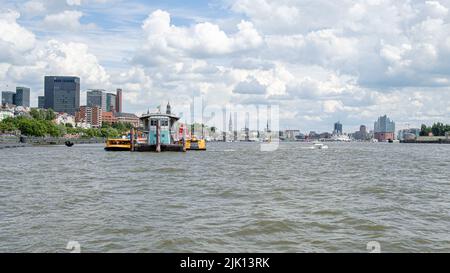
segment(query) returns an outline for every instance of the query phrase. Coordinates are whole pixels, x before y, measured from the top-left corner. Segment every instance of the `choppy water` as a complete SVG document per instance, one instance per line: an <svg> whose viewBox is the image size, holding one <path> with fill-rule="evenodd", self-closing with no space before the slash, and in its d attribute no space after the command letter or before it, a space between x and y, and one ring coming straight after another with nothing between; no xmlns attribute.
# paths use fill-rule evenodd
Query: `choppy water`
<svg viewBox="0 0 450 273"><path fill-rule="evenodd" d="M369 241L379 241L382 252L450 252L450 145L350 144L329 144L329 150L314 150L304 149L309 144L283 143L278 151L270 153L260 152L258 144L242 143L210 143L206 152L171 153L123 153L104 152L102 145L80 145L69 148L62 146L24 148L0 150L0 252L68 252L65 248L69 241L79 241L83 252L367 252L366 245Z"/></svg>

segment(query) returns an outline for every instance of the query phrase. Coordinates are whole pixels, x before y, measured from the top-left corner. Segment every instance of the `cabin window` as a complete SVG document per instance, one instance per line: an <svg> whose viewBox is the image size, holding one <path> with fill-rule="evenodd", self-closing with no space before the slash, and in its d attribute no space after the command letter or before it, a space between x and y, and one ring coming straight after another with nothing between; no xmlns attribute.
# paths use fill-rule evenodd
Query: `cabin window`
<svg viewBox="0 0 450 273"><path fill-rule="evenodd" d="M161 122L161 126L168 126L168 120L162 120Z"/></svg>
<svg viewBox="0 0 450 273"><path fill-rule="evenodd" d="M157 126L157 120L151 120L151 126Z"/></svg>

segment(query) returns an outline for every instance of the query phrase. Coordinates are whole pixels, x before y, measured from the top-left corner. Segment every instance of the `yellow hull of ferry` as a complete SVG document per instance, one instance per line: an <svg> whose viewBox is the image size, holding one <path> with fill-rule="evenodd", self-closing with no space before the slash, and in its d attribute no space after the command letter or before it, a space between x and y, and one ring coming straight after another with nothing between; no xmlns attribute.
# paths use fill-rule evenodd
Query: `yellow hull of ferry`
<svg viewBox="0 0 450 273"><path fill-rule="evenodd" d="M198 140L196 139L192 139L194 140L186 140L185 147L187 151L191 150L204 151L206 150L206 140L202 139Z"/></svg>
<svg viewBox="0 0 450 273"><path fill-rule="evenodd" d="M104 149L107 151L131 151L131 141L128 139L109 139L106 141L106 145Z"/></svg>

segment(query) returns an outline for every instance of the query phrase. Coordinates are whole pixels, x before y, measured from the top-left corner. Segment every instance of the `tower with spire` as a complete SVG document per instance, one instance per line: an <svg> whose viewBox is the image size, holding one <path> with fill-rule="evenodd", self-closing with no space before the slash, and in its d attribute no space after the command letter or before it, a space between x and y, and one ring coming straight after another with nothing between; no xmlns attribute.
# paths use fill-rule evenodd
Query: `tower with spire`
<svg viewBox="0 0 450 273"><path fill-rule="evenodd" d="M171 109L170 102L168 102L166 109L166 114L171 115Z"/></svg>

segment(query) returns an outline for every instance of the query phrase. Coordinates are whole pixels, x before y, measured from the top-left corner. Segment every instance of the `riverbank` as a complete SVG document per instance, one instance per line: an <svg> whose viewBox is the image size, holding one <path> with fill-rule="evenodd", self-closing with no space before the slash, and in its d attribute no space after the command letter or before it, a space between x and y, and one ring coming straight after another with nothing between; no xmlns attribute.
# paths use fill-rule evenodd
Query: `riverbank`
<svg viewBox="0 0 450 273"><path fill-rule="evenodd" d="M412 144L450 144L450 139L447 137L420 137L416 139L406 140L401 141L401 143Z"/></svg>
<svg viewBox="0 0 450 273"><path fill-rule="evenodd" d="M33 146L58 145L64 145L67 140L75 144L100 144L105 142L105 138L77 138L43 137L11 136L0 136L0 149L9 148L13 148Z"/></svg>
<svg viewBox="0 0 450 273"><path fill-rule="evenodd" d="M103 138L70 138L48 137L22 137L21 136L20 141L27 144L36 145L64 145L66 141L69 141L75 144L98 144L105 143L105 139Z"/></svg>
<svg viewBox="0 0 450 273"><path fill-rule="evenodd" d="M27 147L32 146L28 144L18 143L0 143L0 150L3 149L12 148L16 148Z"/></svg>

